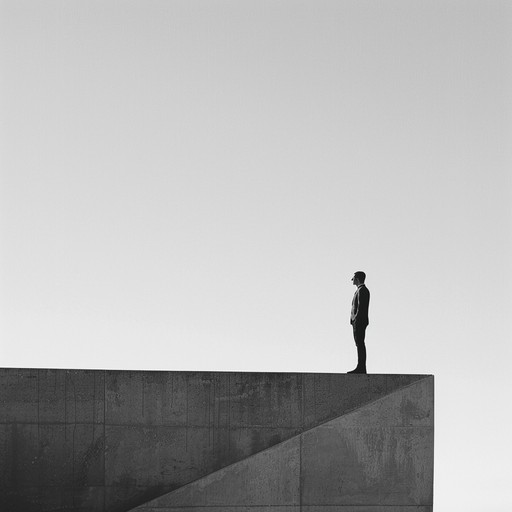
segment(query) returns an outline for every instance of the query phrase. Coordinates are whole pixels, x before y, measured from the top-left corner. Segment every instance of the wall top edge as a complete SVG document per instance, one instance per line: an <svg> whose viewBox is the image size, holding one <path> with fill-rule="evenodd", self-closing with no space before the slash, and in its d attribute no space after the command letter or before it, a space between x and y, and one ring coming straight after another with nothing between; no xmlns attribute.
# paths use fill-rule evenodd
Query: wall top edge
<svg viewBox="0 0 512 512"><path fill-rule="evenodd" d="M165 370L129 369L69 368L41 367L0 367L0 372L7 371L45 371L68 372L96 372L119 373L160 374L164 373L173 374L183 374L205 375L220 374L275 375L346 375L352 378L366 378L386 376L411 376L427 378L428 377L434 377L434 374L395 373L388 373L348 374L345 372L298 372L286 371L280 372L274 371L270 372L262 371L243 371L231 370L227 371L209 370Z"/></svg>

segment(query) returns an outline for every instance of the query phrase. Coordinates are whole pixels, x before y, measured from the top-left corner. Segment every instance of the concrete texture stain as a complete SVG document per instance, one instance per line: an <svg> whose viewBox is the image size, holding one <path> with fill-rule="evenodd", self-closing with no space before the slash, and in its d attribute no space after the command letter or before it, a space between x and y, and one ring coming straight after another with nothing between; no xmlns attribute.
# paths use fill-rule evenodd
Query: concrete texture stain
<svg viewBox="0 0 512 512"><path fill-rule="evenodd" d="M426 410L421 407L418 403L408 398L404 398L401 404L400 412L403 417L417 420L421 420L430 417L430 409Z"/></svg>

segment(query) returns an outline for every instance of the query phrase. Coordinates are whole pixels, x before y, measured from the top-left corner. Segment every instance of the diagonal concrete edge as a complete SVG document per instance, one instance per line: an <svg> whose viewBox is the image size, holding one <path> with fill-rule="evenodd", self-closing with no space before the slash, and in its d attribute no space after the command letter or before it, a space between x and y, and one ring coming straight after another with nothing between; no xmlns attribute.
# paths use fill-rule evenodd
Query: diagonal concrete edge
<svg viewBox="0 0 512 512"><path fill-rule="evenodd" d="M132 512L178 512L185 508L190 511L197 507L237 507L263 507L274 506L295 508L310 507L315 510L333 506L380 506L418 507L427 510L432 504L433 470L433 428L434 422L433 375L422 379L322 424L314 427L292 438L217 471L133 509Z"/></svg>

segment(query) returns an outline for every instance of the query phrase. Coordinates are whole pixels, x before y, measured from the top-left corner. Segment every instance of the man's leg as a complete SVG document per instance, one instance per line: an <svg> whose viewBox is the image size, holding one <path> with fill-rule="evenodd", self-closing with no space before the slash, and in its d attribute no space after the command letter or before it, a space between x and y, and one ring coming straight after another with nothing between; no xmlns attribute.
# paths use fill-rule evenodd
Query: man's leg
<svg viewBox="0 0 512 512"><path fill-rule="evenodd" d="M357 373L366 373L366 355L365 338L365 334L366 326L358 326L354 324L353 329L354 338L357 349L358 356Z"/></svg>

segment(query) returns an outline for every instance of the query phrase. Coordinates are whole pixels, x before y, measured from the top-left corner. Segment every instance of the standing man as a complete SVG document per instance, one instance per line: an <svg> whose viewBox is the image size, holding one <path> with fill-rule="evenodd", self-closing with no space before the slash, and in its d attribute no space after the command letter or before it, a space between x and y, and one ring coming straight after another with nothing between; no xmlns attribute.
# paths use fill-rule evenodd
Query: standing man
<svg viewBox="0 0 512 512"><path fill-rule="evenodd" d="M358 363L356 368L348 373L353 373L366 374L366 358L365 335L365 330L369 323L368 313L370 297L370 293L364 282L367 275L361 271L356 271L352 279L353 283L357 288L353 298L352 303L350 322L353 328L353 335L357 349L358 359Z"/></svg>

